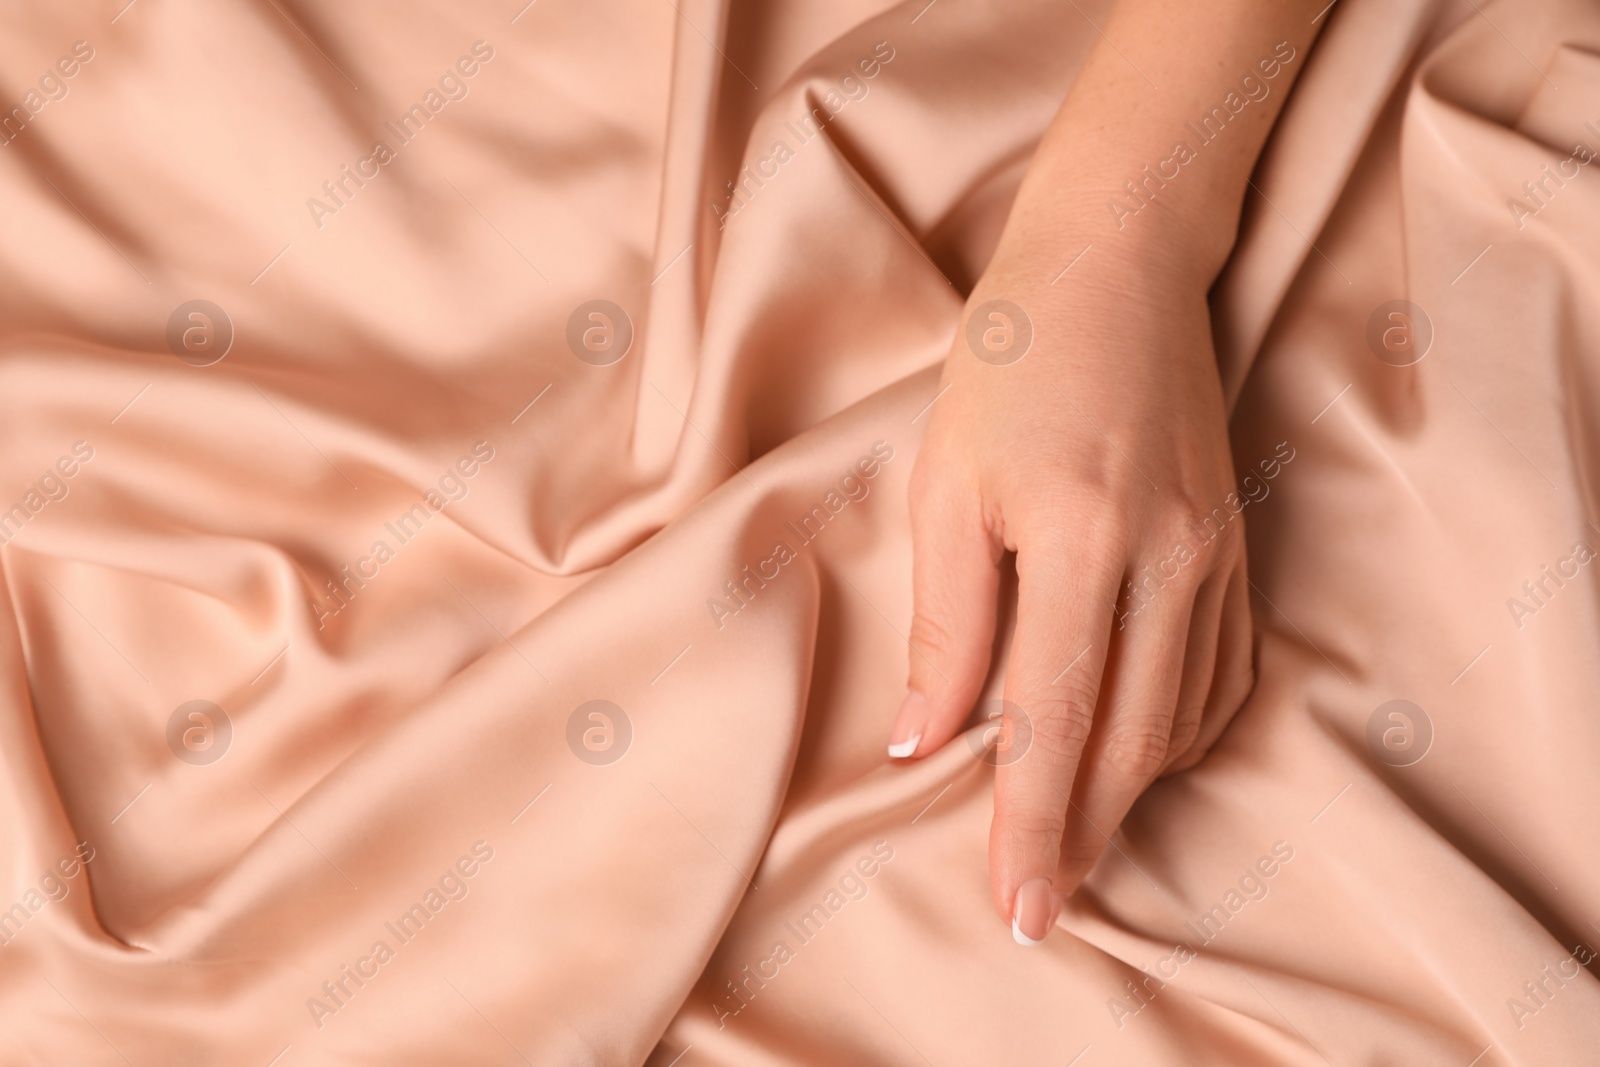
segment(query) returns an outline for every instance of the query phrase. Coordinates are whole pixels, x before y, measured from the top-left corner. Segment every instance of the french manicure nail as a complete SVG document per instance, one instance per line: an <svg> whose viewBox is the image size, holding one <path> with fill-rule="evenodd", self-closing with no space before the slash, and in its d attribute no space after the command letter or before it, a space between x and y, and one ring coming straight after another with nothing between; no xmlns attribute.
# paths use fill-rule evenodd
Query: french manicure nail
<svg viewBox="0 0 1600 1067"><path fill-rule="evenodd" d="M1055 908L1050 880L1042 877L1028 881L1018 889L1015 901L1012 931L1017 943L1024 946L1037 946L1043 942L1050 928Z"/></svg>
<svg viewBox="0 0 1600 1067"><path fill-rule="evenodd" d="M914 755L921 738L921 734L914 734L902 742L888 744L888 753L892 758L901 759Z"/></svg>
<svg viewBox="0 0 1600 1067"><path fill-rule="evenodd" d="M887 752L891 758L902 759L914 755L925 731L930 712L927 700L915 690L909 690L897 715Z"/></svg>

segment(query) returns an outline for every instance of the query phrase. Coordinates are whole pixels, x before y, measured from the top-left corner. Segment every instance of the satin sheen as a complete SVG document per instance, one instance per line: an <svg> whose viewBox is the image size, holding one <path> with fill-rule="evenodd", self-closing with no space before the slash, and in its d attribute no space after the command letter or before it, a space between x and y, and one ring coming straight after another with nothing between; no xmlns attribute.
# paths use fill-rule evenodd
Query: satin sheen
<svg viewBox="0 0 1600 1067"><path fill-rule="evenodd" d="M979 726L915 765L890 765L883 751L905 679L911 589L906 490L942 359L1034 145L1096 39L1106 3L560 0L427 6L108 0L63 10L17 4L0 16L0 102L28 114L0 151L0 508L23 508L3 550L0 725L0 1062L7 1064L911 1064L1549 1065L1595 1062L1600 990L1588 969L1600 924L1600 653L1596 525L1599 177L1571 162L1578 141L1600 150L1600 14L1582 2L1344 0L1331 10L1266 151L1213 309L1239 469L1293 452L1247 510L1258 688L1205 763L1148 791L1042 947L1021 949L988 903L986 850L993 791ZM191 299L221 307L235 336L220 362L195 367L169 347L168 318ZM1425 311L1432 345L1409 367L1381 359L1367 340L1375 311L1402 299ZM1375 713L1401 699L1429 742L1407 766L1369 739ZM583 304L622 308L633 335L620 359L583 347ZM212 763L184 747L191 700L222 708L230 735Z"/></svg>

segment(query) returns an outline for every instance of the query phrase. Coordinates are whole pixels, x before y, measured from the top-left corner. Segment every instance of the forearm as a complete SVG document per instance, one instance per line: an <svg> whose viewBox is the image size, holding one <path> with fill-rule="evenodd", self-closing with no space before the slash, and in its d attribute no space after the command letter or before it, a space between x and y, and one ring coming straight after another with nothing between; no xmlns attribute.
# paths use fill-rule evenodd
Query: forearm
<svg viewBox="0 0 1600 1067"><path fill-rule="evenodd" d="M1250 174L1322 20L1312 24L1327 0L1120 0L1100 28L1103 34L1041 143L1018 195L997 260L1059 270L1087 245L1113 260L1137 259L1210 284L1232 247Z"/></svg>

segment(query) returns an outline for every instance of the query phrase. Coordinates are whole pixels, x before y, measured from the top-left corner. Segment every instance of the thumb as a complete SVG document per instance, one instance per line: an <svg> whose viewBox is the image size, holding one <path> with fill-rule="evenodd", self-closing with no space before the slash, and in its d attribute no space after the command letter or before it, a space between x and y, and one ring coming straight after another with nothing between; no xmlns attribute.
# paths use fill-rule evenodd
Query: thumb
<svg viewBox="0 0 1600 1067"><path fill-rule="evenodd" d="M913 617L909 638L909 688L894 725L888 748L891 758L929 755L951 739L968 716L988 674L994 638L999 577L999 546L983 522L977 492L942 474L926 475L913 481L911 504L913 555Z"/></svg>

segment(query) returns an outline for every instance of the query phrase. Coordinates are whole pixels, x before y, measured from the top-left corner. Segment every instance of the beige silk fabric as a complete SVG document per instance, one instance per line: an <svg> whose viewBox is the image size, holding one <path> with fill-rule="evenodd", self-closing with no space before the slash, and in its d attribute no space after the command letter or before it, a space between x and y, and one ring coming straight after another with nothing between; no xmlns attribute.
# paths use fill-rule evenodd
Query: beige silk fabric
<svg viewBox="0 0 1600 1067"><path fill-rule="evenodd" d="M1043 948L1020 949L990 908L986 857L993 789L981 722L927 761L890 766L883 751L904 684L911 596L906 488L942 360L1032 149L1104 23L1106 3L607 0L433 4L98 0L70 5L9 3L0 15L0 102L13 117L0 146L0 508L5 508L0 733L0 1062L7 1064L583 1064L1568 1065L1600 1057L1600 989L1586 965L1600 936L1600 608L1595 593L1597 178L1580 149L1600 150L1600 11L1580 0L1341 0L1330 12L1262 160L1213 310L1241 477L1278 458L1245 507L1257 636L1257 690L1204 764L1147 792Z"/></svg>

